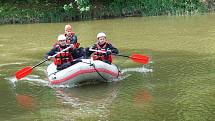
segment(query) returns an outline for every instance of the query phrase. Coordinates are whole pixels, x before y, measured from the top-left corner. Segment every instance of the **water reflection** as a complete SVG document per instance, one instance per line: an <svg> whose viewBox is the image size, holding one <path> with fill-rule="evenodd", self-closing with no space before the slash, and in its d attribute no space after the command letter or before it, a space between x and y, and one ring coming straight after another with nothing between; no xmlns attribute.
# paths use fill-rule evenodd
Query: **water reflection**
<svg viewBox="0 0 215 121"><path fill-rule="evenodd" d="M135 103L145 103L149 102L153 99L151 94L148 90L144 89L140 89L142 90L139 90L135 92L134 93L133 99Z"/></svg>
<svg viewBox="0 0 215 121"><path fill-rule="evenodd" d="M79 87L58 89L55 89L56 93L55 94L58 99L58 101L60 101L62 105L66 106L68 108L69 105L70 109L73 113L71 113L73 119L78 118L80 118L80 116L88 116L93 115L101 120L104 120L108 118L109 114L109 108L112 103L117 96L120 83L117 82L109 84L105 83L93 85L87 85ZM63 114L66 115L68 114Z"/></svg>
<svg viewBox="0 0 215 121"><path fill-rule="evenodd" d="M22 93L24 94L18 93L17 89L18 90L16 86L17 81L15 77L11 77L7 79L11 82L9 82L10 89L12 93L12 96L13 94L16 101L17 105L21 106L23 109L30 110L34 110L35 108L35 103L33 97L29 95Z"/></svg>
<svg viewBox="0 0 215 121"><path fill-rule="evenodd" d="M29 96L30 95L20 94L16 94L16 100L19 105L25 109L31 110L35 109L35 103L33 97Z"/></svg>

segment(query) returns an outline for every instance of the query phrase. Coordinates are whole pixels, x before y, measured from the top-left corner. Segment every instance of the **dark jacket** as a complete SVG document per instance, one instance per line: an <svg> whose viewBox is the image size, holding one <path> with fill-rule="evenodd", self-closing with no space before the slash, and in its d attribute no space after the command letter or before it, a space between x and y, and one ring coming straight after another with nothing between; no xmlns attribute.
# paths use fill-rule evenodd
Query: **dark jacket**
<svg viewBox="0 0 215 121"><path fill-rule="evenodd" d="M54 47L47 53L46 53L45 57L47 60L48 56L52 56L59 52L59 46L63 49L67 48L68 46L69 48L69 45L63 46L58 45ZM75 53L73 49L70 48L69 50L73 57L74 56L75 56L76 53Z"/></svg>
<svg viewBox="0 0 215 121"><path fill-rule="evenodd" d="M97 44L98 43L94 44L90 47L89 48L85 48L85 54L86 58L89 58L90 57L93 52L94 54L94 51L90 51L89 49L93 49L97 50L98 49L99 50L98 46L97 48ZM111 45L113 44L107 43L106 47L103 49L107 50L111 50L111 53L114 54L118 54L119 53L118 49L113 46ZM102 47L101 45L100 47ZM104 45L103 44L103 46L104 46Z"/></svg>
<svg viewBox="0 0 215 121"><path fill-rule="evenodd" d="M66 35L65 33L65 35L68 41L69 40L70 40L70 44L74 44L77 43L77 36L75 35L71 36L71 37Z"/></svg>
<svg viewBox="0 0 215 121"><path fill-rule="evenodd" d="M105 44L101 45L99 45L102 49L109 50L111 50L111 53L114 54L118 54L119 53L118 49L111 45L113 44L110 43L105 43ZM98 48L97 44L95 44L90 47L93 49L98 50L101 48ZM104 45L107 44L106 47L102 47L104 46L106 46ZM93 53L92 51L91 55Z"/></svg>

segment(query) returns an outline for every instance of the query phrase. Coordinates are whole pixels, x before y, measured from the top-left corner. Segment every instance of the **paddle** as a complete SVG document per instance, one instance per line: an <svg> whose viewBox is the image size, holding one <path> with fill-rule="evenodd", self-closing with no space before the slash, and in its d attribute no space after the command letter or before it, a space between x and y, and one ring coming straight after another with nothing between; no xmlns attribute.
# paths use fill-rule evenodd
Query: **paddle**
<svg viewBox="0 0 215 121"><path fill-rule="evenodd" d="M17 71L15 75L17 80L18 80L28 75L32 72L33 68L34 68L49 60L50 59L46 59L33 66L27 66L27 67L20 69L22 70ZM66 48L52 56L53 57L54 57L59 54L67 50L72 47L74 46L72 45L70 45L70 46Z"/></svg>
<svg viewBox="0 0 215 121"><path fill-rule="evenodd" d="M145 55L137 54L133 54L130 56L120 54L116 54L116 56L128 57L129 58L136 62L144 64L147 64L149 60L149 57Z"/></svg>
<svg viewBox="0 0 215 121"><path fill-rule="evenodd" d="M112 54L116 56L126 57L131 59L136 62L144 64L147 64L149 60L149 57L145 55L137 54L133 54L130 56L125 55L121 54ZM91 49L88 50L91 51L104 53L106 53L106 51Z"/></svg>

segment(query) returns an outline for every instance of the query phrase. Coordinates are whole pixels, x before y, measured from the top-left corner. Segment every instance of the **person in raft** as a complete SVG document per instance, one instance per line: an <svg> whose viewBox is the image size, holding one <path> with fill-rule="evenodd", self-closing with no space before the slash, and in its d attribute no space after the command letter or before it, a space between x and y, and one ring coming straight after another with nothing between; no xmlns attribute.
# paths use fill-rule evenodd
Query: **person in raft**
<svg viewBox="0 0 215 121"><path fill-rule="evenodd" d="M83 58L84 51L83 53L84 50L83 47L79 47L80 43L78 43L78 39L76 35L75 36L75 32L72 31L72 26L70 24L66 24L68 25L65 25L64 31L66 32L64 34L66 38L66 43L69 44L73 44L74 48L73 46L74 52L75 53L76 53L73 58L75 59L79 58ZM59 42L60 41L56 42L53 46L55 46L59 44Z"/></svg>
<svg viewBox="0 0 215 121"><path fill-rule="evenodd" d="M114 47L111 43L108 42L106 38L106 34L103 32L101 32L97 34L97 43L93 44L90 48L87 49L86 47L87 56L90 56L92 53L93 60L100 60L110 64L112 63L112 54L117 54L119 53L118 49Z"/></svg>
<svg viewBox="0 0 215 121"><path fill-rule="evenodd" d="M59 44L55 46L47 53L46 52L45 58L50 60L51 59L53 60L55 65L57 66L57 70L61 70L66 68L70 66L79 62L81 62L81 60L74 60L73 57L76 53L74 52L74 48L72 47L67 50L63 52L58 54L57 53L70 46L72 45L67 44L66 41L66 36L63 34L62 34L58 36L58 40ZM52 56L54 55L57 54L55 57Z"/></svg>
<svg viewBox="0 0 215 121"><path fill-rule="evenodd" d="M76 37L75 32L72 31L72 29L71 25L67 24L68 25L65 25L64 31L65 29L64 36L65 34L67 44L73 44L74 46L74 48L78 48L80 43L77 42L77 35ZM57 45L59 45L59 41L55 42L57 43L54 43L53 47Z"/></svg>
<svg viewBox="0 0 215 121"><path fill-rule="evenodd" d="M66 26L65 24L65 31L64 36L65 34L67 41L66 39L67 43L75 45L74 46L74 48L78 48L80 44L80 43L77 42L77 35L76 37L75 32L72 31L72 29L71 25L67 24Z"/></svg>

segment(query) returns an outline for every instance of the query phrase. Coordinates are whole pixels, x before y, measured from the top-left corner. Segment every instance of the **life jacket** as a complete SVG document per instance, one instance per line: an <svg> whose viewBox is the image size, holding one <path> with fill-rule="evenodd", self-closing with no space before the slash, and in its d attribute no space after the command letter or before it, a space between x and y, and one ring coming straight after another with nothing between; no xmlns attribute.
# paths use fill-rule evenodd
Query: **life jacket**
<svg viewBox="0 0 215 121"><path fill-rule="evenodd" d="M105 53L99 52L94 52L93 57L92 55L94 61L95 60L102 60L100 61L108 60L111 64L112 62L112 55L111 54L107 56L105 55L103 54ZM96 45L96 49L106 52L107 45L110 44L106 42L105 45L102 46L102 47L98 44Z"/></svg>
<svg viewBox="0 0 215 121"><path fill-rule="evenodd" d="M77 42L77 38L75 39L74 37L75 33L73 32L72 31L71 36L67 36L66 32L64 35L66 36L67 40L67 44L73 44L73 47L74 49L79 47L80 43Z"/></svg>
<svg viewBox="0 0 215 121"><path fill-rule="evenodd" d="M78 48L80 44L81 43L74 43L73 46L74 49Z"/></svg>
<svg viewBox="0 0 215 121"><path fill-rule="evenodd" d="M72 54L69 52L70 49L66 51L56 55L54 60L54 64L59 66L60 65L61 65L68 62L72 62L73 60ZM64 48L61 48L59 45L58 47L58 52L62 51Z"/></svg>

